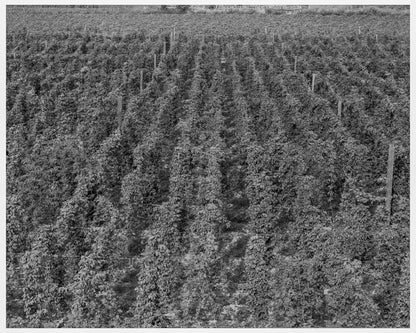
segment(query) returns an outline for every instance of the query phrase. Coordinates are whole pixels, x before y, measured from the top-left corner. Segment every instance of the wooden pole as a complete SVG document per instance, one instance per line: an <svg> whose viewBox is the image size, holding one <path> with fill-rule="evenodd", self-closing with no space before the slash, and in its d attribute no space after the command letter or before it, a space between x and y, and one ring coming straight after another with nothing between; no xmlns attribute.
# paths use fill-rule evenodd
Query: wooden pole
<svg viewBox="0 0 416 333"><path fill-rule="evenodd" d="M392 190L393 180L394 160L394 144L390 142L389 149L388 162L387 179L387 183L386 204L386 208L388 215L389 220L390 218L391 210Z"/></svg>
<svg viewBox="0 0 416 333"><path fill-rule="evenodd" d="M122 119L122 105L123 99L122 101L122 96L120 96L122 95L118 96L118 106L117 104L118 112L118 126L121 131Z"/></svg>
<svg viewBox="0 0 416 333"><path fill-rule="evenodd" d="M155 52L154 57L154 69L158 68L157 67L157 56Z"/></svg>
<svg viewBox="0 0 416 333"><path fill-rule="evenodd" d="M140 73L140 92L144 91L143 90L143 70L141 70Z"/></svg>
<svg viewBox="0 0 416 333"><path fill-rule="evenodd" d="M314 91L315 82L316 74L312 74L312 84L311 89L313 93Z"/></svg>
<svg viewBox="0 0 416 333"><path fill-rule="evenodd" d="M173 42L175 40L176 36L176 29L174 25L173 30Z"/></svg>
<svg viewBox="0 0 416 333"><path fill-rule="evenodd" d="M375 35L376 43L378 43L378 34Z"/></svg>
<svg viewBox="0 0 416 333"><path fill-rule="evenodd" d="M338 117L341 118L342 108L342 102L340 99L338 102Z"/></svg>
<svg viewBox="0 0 416 333"><path fill-rule="evenodd" d="M295 56L294 68L294 72L296 73L297 65L298 56Z"/></svg>
<svg viewBox="0 0 416 333"><path fill-rule="evenodd" d="M361 32L361 27L359 25L358 29L358 33L360 36Z"/></svg>
<svg viewBox="0 0 416 333"><path fill-rule="evenodd" d="M127 81L128 81L126 72L123 70L123 85L126 89L127 87Z"/></svg>
<svg viewBox="0 0 416 333"><path fill-rule="evenodd" d="M164 43L163 50L163 54L166 55L166 40Z"/></svg>
<svg viewBox="0 0 416 333"><path fill-rule="evenodd" d="M272 33L272 39L274 43L275 41L275 35L276 34Z"/></svg>

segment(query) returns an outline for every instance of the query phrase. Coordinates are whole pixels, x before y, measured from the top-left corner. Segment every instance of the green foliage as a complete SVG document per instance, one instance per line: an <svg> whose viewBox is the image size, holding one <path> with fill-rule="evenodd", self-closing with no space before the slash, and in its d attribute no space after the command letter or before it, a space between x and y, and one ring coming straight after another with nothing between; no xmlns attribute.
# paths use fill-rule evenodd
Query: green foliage
<svg viewBox="0 0 416 333"><path fill-rule="evenodd" d="M22 256L20 265L22 277L22 298L27 327L43 327L46 321L56 321L61 318L64 311L61 303L62 293L59 287L59 275L60 269L59 264L56 258L56 243L53 234L52 228L48 226L44 226L37 229L36 234L31 234L29 238L31 242L31 249Z"/></svg>
<svg viewBox="0 0 416 333"><path fill-rule="evenodd" d="M116 209L112 206L111 202L103 197L99 197L97 201L97 206L92 226L88 229L88 238L91 238L91 250L85 253L81 258L78 264L79 268L72 281L65 289L72 299L67 321L64 326L73 327L116 327L121 324L119 306L116 294L113 287L120 280L122 272L120 258L123 253L123 244L124 240L119 229L119 215Z"/></svg>
<svg viewBox="0 0 416 333"><path fill-rule="evenodd" d="M138 285L136 288L136 301L132 308L133 318L131 325L134 327L172 327L178 319L180 309L178 305L179 300L178 289L181 283L182 269L182 264L180 260L180 256L182 252L180 241L181 237L178 228L180 222L180 208L177 203L173 200L163 204L156 209L154 226L146 234L147 244L139 263L140 271L138 275Z"/></svg>

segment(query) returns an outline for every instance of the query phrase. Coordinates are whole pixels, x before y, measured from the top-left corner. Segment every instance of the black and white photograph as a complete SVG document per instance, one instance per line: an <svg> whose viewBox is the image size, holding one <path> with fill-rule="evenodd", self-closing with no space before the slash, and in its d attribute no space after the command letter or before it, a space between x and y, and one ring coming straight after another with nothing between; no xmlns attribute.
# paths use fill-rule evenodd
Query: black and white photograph
<svg viewBox="0 0 416 333"><path fill-rule="evenodd" d="M179 328L320 329L361 328L415 329L410 320L410 206L410 48L411 4L300 4L272 2L265 4L192 3L158 4L95 4L91 1L22 4L10 2L4 4L4 73L3 106L4 222L3 226L4 328L66 328Z"/></svg>

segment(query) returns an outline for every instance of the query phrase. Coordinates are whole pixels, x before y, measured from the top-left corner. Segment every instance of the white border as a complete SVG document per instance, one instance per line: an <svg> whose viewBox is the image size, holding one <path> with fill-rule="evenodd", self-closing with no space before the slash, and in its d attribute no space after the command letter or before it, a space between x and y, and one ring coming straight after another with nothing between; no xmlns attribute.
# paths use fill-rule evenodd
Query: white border
<svg viewBox="0 0 416 333"><path fill-rule="evenodd" d="M1 114L1 137L0 141L1 153L1 178L0 193L2 225L0 232L2 243L0 251L1 257L0 269L1 273L1 283L0 300L2 300L0 330L15 332L30 332L32 329L6 329L6 271L5 267L6 257L6 159L6 53L6 5L45 5L49 4L70 5L156 5L166 4L168 5L185 4L193 5L198 4L204 5L215 4L233 5L235 4L250 5L254 4L259 5L282 4L293 5L410 5L409 1L378 0L368 1L356 1L346 2L322 0L318 1L258 1L260 2L227 0L220 1L200 0L196 2L187 0L177 1L168 0L160 1L135 1L127 0L117 4L113 1L99 1L95 0L85 1L78 0L66 1L60 0L38 1L28 1L18 0L10 1L6 0L4 4L0 5L1 41L2 64L1 69L1 99L3 108ZM392 332L396 331L407 332L413 331L416 327L416 316L412 315L411 320L411 329L325 329L321 328L301 329L242 329L238 328L224 329L215 329L214 330L254 332L260 330L266 332L337 332L347 330L351 332ZM414 81L415 45L414 31L415 25L411 19L410 29L411 33L410 42L411 62L410 121L410 139L411 147L415 147L415 135L411 133L415 130L415 121L412 111L414 107L415 90L412 89ZM415 244L413 240L416 234L414 223L411 223L410 233L411 245L411 280L411 304L410 313L416 314L415 299L415 262L414 258L415 250ZM411 177L410 182L411 198L410 221L416 215L412 202L416 179L412 176L415 172L413 149L410 151L410 163ZM214 329L165 329L171 332L208 332ZM98 329L71 329L61 328L59 332L73 331L84 332L90 332ZM158 332L164 329L121 329L114 330L130 331L147 331ZM412 3L409 16L414 19L416 7ZM55 329L36 329L36 332L50 332ZM103 330L112 330L114 329L99 329Z"/></svg>
<svg viewBox="0 0 416 333"><path fill-rule="evenodd" d="M262 0L258 1L248 0L226 0L220 1L200 0L196 1L186 0L179 1L173 0L166 0L162 1L158 0L152 1L148 1L126 0L120 3L108 0L71 0L67 1L61 0L44 0L40 1L14 0L6 0L5 5L75 5L155 5L177 5L181 4L186 5L234 5L238 4L245 5L410 5L410 1L398 0L381 0L359 1L340 1L318 0L312 1L301 0L297 1L293 0L281 1L266 1Z"/></svg>

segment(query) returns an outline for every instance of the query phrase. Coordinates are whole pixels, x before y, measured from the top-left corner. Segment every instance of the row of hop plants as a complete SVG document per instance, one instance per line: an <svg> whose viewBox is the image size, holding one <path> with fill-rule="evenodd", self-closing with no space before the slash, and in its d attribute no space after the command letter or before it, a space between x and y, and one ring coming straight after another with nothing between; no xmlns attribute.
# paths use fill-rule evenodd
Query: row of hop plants
<svg viewBox="0 0 416 333"><path fill-rule="evenodd" d="M14 75L23 79L11 87L19 92L8 110L8 300L14 313L9 312L10 326L130 326L130 327L213 326L283 327L337 326L403 326L408 323L408 194L397 190L390 224L383 209L383 193L379 195L369 185L384 167L371 142L353 134L351 125L343 124L331 108L325 94L312 93L306 76L292 72L289 52L271 49L256 40L237 42L234 46L208 41L189 40L182 51L176 43L163 55L142 91L132 87L131 62L112 73L110 83L103 88L97 80L86 75L80 85L67 74L45 97L30 90L29 68ZM234 160L245 185L239 187L248 203L238 208L246 214L237 233L230 232L231 224L224 211L230 199L224 195L224 183ZM387 106L369 116L362 103L345 105L367 128L378 123L370 119L384 116L384 110L399 98L405 107L405 91L381 99ZM244 245L240 263L241 273L225 255L229 233ZM355 96L367 91L376 97L383 97L377 86L366 90L362 83ZM396 176L406 186L405 164ZM236 268L237 284L224 271ZM382 122L372 133L385 133ZM377 80L364 70L360 75ZM103 101L91 97L98 91ZM32 189L41 187L41 197ZM400 158L406 157L406 150L400 151ZM268 54L276 54L276 59L268 59ZM116 99L122 97L122 103L117 106ZM228 54L225 65L220 59Z"/></svg>

